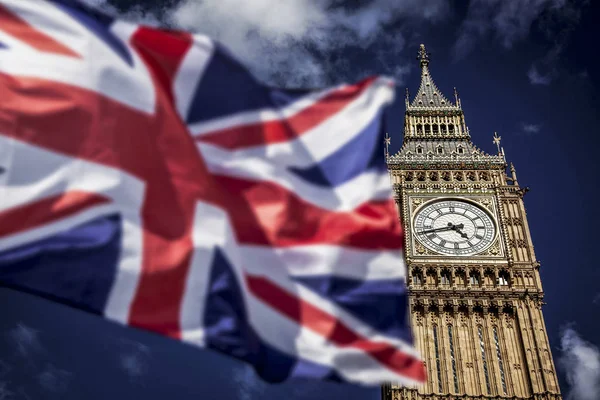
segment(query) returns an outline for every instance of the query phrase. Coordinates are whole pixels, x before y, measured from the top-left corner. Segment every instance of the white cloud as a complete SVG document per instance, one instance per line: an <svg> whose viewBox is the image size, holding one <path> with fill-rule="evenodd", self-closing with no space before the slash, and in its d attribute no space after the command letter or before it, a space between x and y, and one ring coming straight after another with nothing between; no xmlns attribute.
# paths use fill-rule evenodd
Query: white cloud
<svg viewBox="0 0 600 400"><path fill-rule="evenodd" d="M540 73L535 65L532 65L528 71L527 75L529 80L532 85L549 85L551 82L553 78L551 73L545 74Z"/></svg>
<svg viewBox="0 0 600 400"><path fill-rule="evenodd" d="M424 21L435 22L447 17L450 9L449 0L373 0L364 5L353 7L334 7L331 0L183 0L170 10L160 10L161 15L153 15L142 11L140 0L123 17L140 23L159 19L170 26L206 34L222 43L263 81L269 84L290 87L317 87L331 84L341 79L358 79L367 75L378 74L392 75L399 80L403 79L406 68L398 65L396 55L404 49L405 39L401 33L403 24L416 24ZM84 0L89 4L102 8L116 15L116 9L105 0ZM356 75L355 61L363 53L361 76L347 75L353 70ZM388 48L387 52L380 51L382 47ZM350 47L352 52L342 51Z"/></svg>
<svg viewBox="0 0 600 400"><path fill-rule="evenodd" d="M330 83L329 73L335 72L337 76L343 76L348 69L339 58L329 59L325 54L348 47L366 49L378 42L388 40L386 26L405 18L434 21L443 18L449 6L446 0L374 0L367 5L352 10L329 7L329 1L233 0L185 0L171 13L170 18L176 26L209 35L223 43L264 81L289 86L321 86ZM395 32L395 52L401 51L404 46L404 37ZM394 74L393 70L362 71L367 74L382 73Z"/></svg>
<svg viewBox="0 0 600 400"><path fill-rule="evenodd" d="M559 358L559 364L565 372L569 388L565 396L565 400L598 400L600 397L600 350L593 344L582 339L572 327L568 327L563 330L561 338L561 349L562 353Z"/></svg>
<svg viewBox="0 0 600 400"><path fill-rule="evenodd" d="M9 400L15 398L13 397L14 393L8 389L8 386L6 382L0 382L0 400Z"/></svg>
<svg viewBox="0 0 600 400"><path fill-rule="evenodd" d="M541 129L541 125L539 124L527 123L523 123L521 127L523 132L530 135L534 134L539 133Z"/></svg>
<svg viewBox="0 0 600 400"><path fill-rule="evenodd" d="M67 390L72 374L65 370L60 369L56 367L52 364L48 363L43 370L38 376L38 382L41 387L46 390L53 393L63 393Z"/></svg>
<svg viewBox="0 0 600 400"><path fill-rule="evenodd" d="M135 341L131 341L123 338L120 342L119 367L132 379L138 379L144 376L148 372L151 354L149 348L143 344Z"/></svg>
<svg viewBox="0 0 600 400"><path fill-rule="evenodd" d="M15 348L20 355L27 358L34 354L42 352L43 349L39 337L39 332L28 326L20 322L16 327L8 331L7 338L14 344Z"/></svg>
<svg viewBox="0 0 600 400"><path fill-rule="evenodd" d="M237 390L239 400L245 400L260 399L264 397L263 393L265 389L265 384L259 379L251 368L245 364L239 367L236 367L233 371L233 381Z"/></svg>

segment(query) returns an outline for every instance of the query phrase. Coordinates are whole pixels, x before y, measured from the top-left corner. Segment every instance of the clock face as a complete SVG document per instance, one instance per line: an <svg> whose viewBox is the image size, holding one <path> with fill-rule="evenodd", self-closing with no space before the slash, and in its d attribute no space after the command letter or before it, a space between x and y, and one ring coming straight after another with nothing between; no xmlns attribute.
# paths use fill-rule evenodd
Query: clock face
<svg viewBox="0 0 600 400"><path fill-rule="evenodd" d="M413 232L418 241L431 250L443 254L459 256L468 256L481 252L491 245L496 235L496 226L491 216L481 208L467 201L451 199L431 202L423 207L415 214Z"/></svg>

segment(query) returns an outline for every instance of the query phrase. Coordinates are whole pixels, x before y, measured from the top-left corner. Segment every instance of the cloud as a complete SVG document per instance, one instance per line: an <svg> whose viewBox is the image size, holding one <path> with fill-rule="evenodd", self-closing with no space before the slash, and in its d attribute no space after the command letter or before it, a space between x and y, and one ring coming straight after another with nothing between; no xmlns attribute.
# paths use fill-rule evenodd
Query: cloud
<svg viewBox="0 0 600 400"><path fill-rule="evenodd" d="M472 0L469 4L466 18L462 24L453 50L456 59L463 58L473 50L479 42L489 37L498 40L503 47L509 49L517 42L526 38L536 23L551 45L545 56L537 62L537 68L552 70L555 62L563 51L570 38L572 31L579 21L582 8L587 4L588 0ZM547 77L535 73L537 69L530 69L528 74L532 83L537 82L549 82ZM541 79L531 79L532 75Z"/></svg>
<svg viewBox="0 0 600 400"><path fill-rule="evenodd" d="M524 123L520 125L523 132L524 133L528 135L532 135L540 132L541 128L541 125L539 124L528 123Z"/></svg>
<svg viewBox="0 0 600 400"><path fill-rule="evenodd" d="M8 339L14 344L15 348L20 355L26 358L38 353L44 351L39 338L39 332L28 326L20 322L16 327L10 330L7 335Z"/></svg>
<svg viewBox="0 0 600 400"><path fill-rule="evenodd" d="M289 87L318 87L335 83L341 80L355 80L371 74L387 74L401 80L407 69L398 65L398 55L403 51L406 41L405 35L413 33L416 29L407 29L425 22L436 22L448 17L450 10L449 0L374 0L367 2L353 2L353 6L334 0L291 1L269 0L184 0L173 2L166 1L152 9L141 1L131 1L123 17L137 21L156 20L167 26L206 34L222 43L260 79L268 84ZM114 14L116 1L86 0L88 4L103 8ZM176 4L170 9L164 9L165 4Z"/></svg>
<svg viewBox="0 0 600 400"><path fill-rule="evenodd" d="M538 69L535 65L531 65L530 69L528 71L527 75L529 80L532 85L549 85L553 79L553 75L556 73L550 72L546 74L541 74Z"/></svg>
<svg viewBox="0 0 600 400"><path fill-rule="evenodd" d="M479 41L489 35L495 36L505 48L510 48L517 41L527 36L534 20L547 8L559 6L565 0L472 0L469 4L467 15L459 31L459 35L454 47L455 58L461 58L467 55Z"/></svg>
<svg viewBox="0 0 600 400"><path fill-rule="evenodd" d="M52 364L48 363L43 370L38 376L38 382L41 387L46 390L53 393L65 393L71 380L72 374L65 370L60 369L56 367Z"/></svg>
<svg viewBox="0 0 600 400"><path fill-rule="evenodd" d="M233 381L238 392L238 398L241 400L250 400L263 398L263 393L265 389L264 383L258 379L256 375L250 367L243 365L243 366L235 368L233 372Z"/></svg>
<svg viewBox="0 0 600 400"><path fill-rule="evenodd" d="M13 397L14 393L13 392L9 390L8 385L6 382L0 382L0 400L9 400L15 398Z"/></svg>
<svg viewBox="0 0 600 400"><path fill-rule="evenodd" d="M598 294L597 292L592 301L592 303L596 305L600 305L600 291Z"/></svg>
<svg viewBox="0 0 600 400"><path fill-rule="evenodd" d="M146 346L144 344L126 339L121 339L120 342L119 367L132 379L139 379L147 374L151 356L150 349Z"/></svg>
<svg viewBox="0 0 600 400"><path fill-rule="evenodd" d="M561 337L561 349L562 353L559 358L559 364L565 372L569 388L565 396L565 400L596 400L600 398L600 350L593 344L582 339L576 331L571 326L567 326L563 331Z"/></svg>
<svg viewBox="0 0 600 400"><path fill-rule="evenodd" d="M0 360L0 378L2 378L6 376L12 369L10 365L4 361L2 360Z"/></svg>

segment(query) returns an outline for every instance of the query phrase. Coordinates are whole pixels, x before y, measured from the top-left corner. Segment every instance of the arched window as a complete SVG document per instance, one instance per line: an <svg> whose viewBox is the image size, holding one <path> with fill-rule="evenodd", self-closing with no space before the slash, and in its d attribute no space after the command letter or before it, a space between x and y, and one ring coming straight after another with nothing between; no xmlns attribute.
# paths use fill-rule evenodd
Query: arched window
<svg viewBox="0 0 600 400"><path fill-rule="evenodd" d="M417 154L423 154L423 147L419 145L419 146L416 147L416 150Z"/></svg>
<svg viewBox="0 0 600 400"><path fill-rule="evenodd" d="M418 286L422 285L422 276L420 272L418 271L413 274L413 285L418 285Z"/></svg>
<svg viewBox="0 0 600 400"><path fill-rule="evenodd" d="M441 124L440 127L440 129L441 133L445 134L447 131L446 125L445 124Z"/></svg>
<svg viewBox="0 0 600 400"><path fill-rule="evenodd" d="M444 151L442 146L438 146L436 150L437 154L443 154Z"/></svg>
<svg viewBox="0 0 600 400"><path fill-rule="evenodd" d="M452 325L448 325L448 336L450 348L451 365L452 367L453 377L454 389L455 393L459 393L459 388L458 381L456 364L454 348L453 332Z"/></svg>
<svg viewBox="0 0 600 400"><path fill-rule="evenodd" d="M425 134L427 134L431 133L431 125L429 124L425 124L424 129L425 127Z"/></svg>
<svg viewBox="0 0 600 400"><path fill-rule="evenodd" d="M464 148L462 146L458 146L457 150L458 154L463 154L464 152Z"/></svg>
<svg viewBox="0 0 600 400"><path fill-rule="evenodd" d="M497 330L496 326L493 326L493 334L495 343L496 353L499 365L501 380L501 382L504 394L506 395L507 393L506 381L505 376L503 363L498 337Z"/></svg>
<svg viewBox="0 0 600 400"><path fill-rule="evenodd" d="M450 275L449 271L445 271L447 270L441 272L441 284L444 285L450 285Z"/></svg>
<svg viewBox="0 0 600 400"><path fill-rule="evenodd" d="M453 124L449 124L448 127L448 132L452 134L453 132L454 134L454 126Z"/></svg>
<svg viewBox="0 0 600 400"><path fill-rule="evenodd" d="M510 280L509 274L505 271L501 271L498 276L498 286L508 286L509 284L509 278Z"/></svg>
<svg viewBox="0 0 600 400"><path fill-rule="evenodd" d="M469 281L472 286L478 286L480 285L480 281L479 274L476 272L471 272L470 274Z"/></svg>
<svg viewBox="0 0 600 400"><path fill-rule="evenodd" d="M423 128L422 124L418 124L417 123L416 128L417 133L421 133L423 132Z"/></svg>
<svg viewBox="0 0 600 400"><path fill-rule="evenodd" d="M488 369L486 355L485 346L482 328L479 324L478 329L478 334L480 349L482 360L486 386L488 396L489 395L491 395L491 388Z"/></svg>
<svg viewBox="0 0 600 400"><path fill-rule="evenodd" d="M434 345L435 355L436 369L438 381L438 389L439 393L443 393L442 387L441 366L439 349L438 340L438 336L437 327L435 324L433 327L433 333Z"/></svg>
<svg viewBox="0 0 600 400"><path fill-rule="evenodd" d="M434 134L437 134L439 132L439 128L437 124L433 124L432 126L432 130Z"/></svg>

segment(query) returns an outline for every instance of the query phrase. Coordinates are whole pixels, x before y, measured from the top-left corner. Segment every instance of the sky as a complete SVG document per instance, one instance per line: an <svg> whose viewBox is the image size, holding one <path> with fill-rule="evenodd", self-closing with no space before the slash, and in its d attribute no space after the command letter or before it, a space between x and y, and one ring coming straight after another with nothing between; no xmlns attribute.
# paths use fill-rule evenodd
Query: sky
<svg viewBox="0 0 600 400"><path fill-rule="evenodd" d="M205 33L225 44L265 85L310 88L357 80L373 74L393 76L397 82L397 98L386 114L393 153L401 146L405 87L415 94L419 83L419 67L415 58L419 43L425 43L431 54L430 69L435 82L448 98L456 86L474 143L486 152L495 152L492 137L497 130L509 161L514 162L520 185L531 187L524 199L546 296L543 312L563 395L568 400L598 400L600 396L600 270L597 259L600 227L597 184L600 137L599 59L595 37L600 37L598 3L589 0L475 0L463 2L444 0L143 0L85 0L110 13L129 20ZM213 352L200 350L145 332L124 328L89 314L0 287L0 400L25 399L210 399L263 399L267 398L306 399L379 399L379 389L321 382L297 381L274 385L264 384L246 365Z"/></svg>

